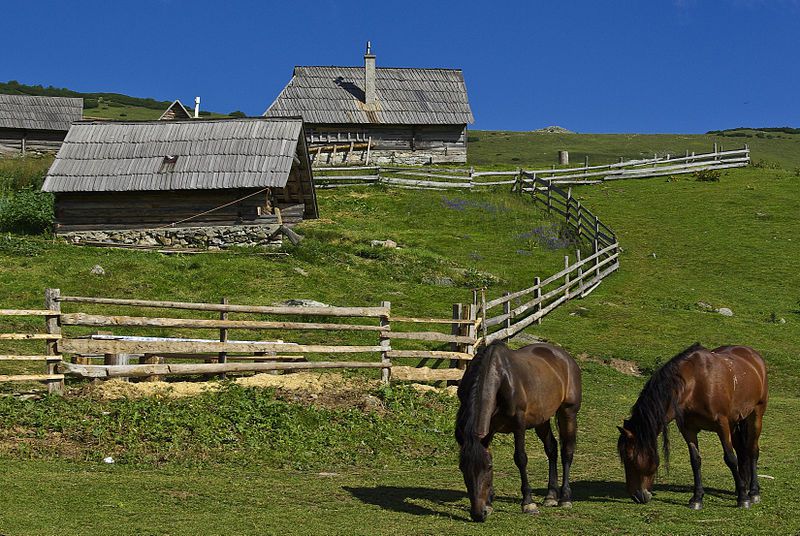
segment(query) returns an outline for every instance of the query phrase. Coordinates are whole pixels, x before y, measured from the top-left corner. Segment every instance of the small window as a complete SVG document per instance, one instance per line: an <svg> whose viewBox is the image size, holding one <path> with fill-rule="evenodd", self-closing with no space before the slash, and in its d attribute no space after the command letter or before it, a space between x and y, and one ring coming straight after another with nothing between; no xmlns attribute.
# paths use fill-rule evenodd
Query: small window
<svg viewBox="0 0 800 536"><path fill-rule="evenodd" d="M168 155L164 157L159 170L159 173L166 173L174 171L175 165L179 156Z"/></svg>

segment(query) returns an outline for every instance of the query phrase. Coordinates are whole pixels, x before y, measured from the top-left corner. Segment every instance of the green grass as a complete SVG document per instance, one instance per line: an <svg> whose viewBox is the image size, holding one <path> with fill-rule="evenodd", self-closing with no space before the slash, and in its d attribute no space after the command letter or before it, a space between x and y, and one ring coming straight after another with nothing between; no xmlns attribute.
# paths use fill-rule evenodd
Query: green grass
<svg viewBox="0 0 800 536"><path fill-rule="evenodd" d="M687 150L699 154L713 151L713 145L716 141L724 150L742 149L745 143L750 144L752 161L779 165L786 169L793 169L800 166L800 134L775 133L773 139L753 137L733 137L718 135L648 134L540 134L528 132L504 131L469 131L469 162L476 166L503 167L513 166L527 168L549 166L558 163L558 150L569 150L572 165L582 165L587 155L590 165L617 162L619 158L652 158L654 154L683 156Z"/></svg>
<svg viewBox="0 0 800 536"><path fill-rule="evenodd" d="M573 190L575 195L617 232L622 246L621 269L584 300L569 302L529 331L601 361L621 357L650 370L698 339L705 344L744 343L761 350L769 366L771 399L764 426L760 472L775 478L762 480L764 503L746 512L734 509L733 483L714 435L700 435L707 508L699 514L686 508L692 482L687 453L675 432L672 471L660 474L653 503L637 506L623 496L622 471L614 452L617 425L627 413L645 379L625 376L595 361L584 361L584 406L579 417L579 442L573 477L576 502L573 510L545 510L535 519L519 513L519 483L509 438L499 437L495 447L497 510L482 527L471 524L451 433L456 401L437 396L414 394L402 388L375 392L387 409L366 411L357 403L333 407L237 388L186 400L99 401L82 391L62 400L23 401L16 398L0 398L0 463L6 477L0 480L0 534L193 534L204 533L475 534L537 533L792 534L799 531L795 416L799 410L797 349L800 338L800 223L794 215L800 203L797 142L793 139L753 140L753 158L779 163L784 169L759 167L723 172L720 182L698 182L689 177L616 182ZM361 188L319 193L322 220L299 226L307 239L286 258L231 253L166 257L158 254L68 247L38 238L0 237L0 307L39 307L44 287L61 287L65 293L215 301L224 293L235 303L268 303L293 296L342 305L370 305L389 299L396 313L447 316L451 303L470 300L470 285L479 280L491 282L490 296L529 285L535 275L548 275L562 264L565 250L552 251L525 238L527 232L552 221L518 197L505 194L450 194ZM518 154L532 164L552 162L557 147L592 154L592 163L657 151L709 150L711 137L649 136L576 136L575 147L562 147L556 136L473 132L492 135L470 145L471 156L489 166L516 166L507 155ZM530 474L540 500L547 466L540 445L529 435ZM369 240L391 238L400 244L398 251L370 247ZM698 301L734 310L733 318L703 311ZM106 268L106 277L88 275L94 263ZM108 454L119 460L112 467L99 462ZM435 285L444 278L452 279L452 286ZM24 320L5 324L25 328Z"/></svg>

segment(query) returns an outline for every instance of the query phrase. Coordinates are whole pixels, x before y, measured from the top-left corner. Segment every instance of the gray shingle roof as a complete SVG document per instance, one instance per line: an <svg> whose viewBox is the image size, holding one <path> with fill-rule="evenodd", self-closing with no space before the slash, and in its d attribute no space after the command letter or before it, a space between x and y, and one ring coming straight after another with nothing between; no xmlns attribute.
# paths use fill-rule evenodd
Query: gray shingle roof
<svg viewBox="0 0 800 536"><path fill-rule="evenodd" d="M69 130L71 122L82 119L83 105L83 99L75 98L0 94L0 128L24 129L33 130L56 130L65 131Z"/></svg>
<svg viewBox="0 0 800 536"><path fill-rule="evenodd" d="M390 124L466 124L474 121L468 100L462 70L442 69L392 68L376 68L376 90L379 110L375 112L363 111L364 93L364 67L339 67L331 66L326 67L295 67L293 77L264 115L275 116L300 115L309 124L356 124L367 123Z"/></svg>
<svg viewBox="0 0 800 536"><path fill-rule="evenodd" d="M302 120L298 118L249 118L242 119L154 121L142 122L79 122L72 126L49 171L43 186L43 191L58 192L123 191L282 187L286 185L302 130ZM177 157L173 164L166 157Z"/></svg>

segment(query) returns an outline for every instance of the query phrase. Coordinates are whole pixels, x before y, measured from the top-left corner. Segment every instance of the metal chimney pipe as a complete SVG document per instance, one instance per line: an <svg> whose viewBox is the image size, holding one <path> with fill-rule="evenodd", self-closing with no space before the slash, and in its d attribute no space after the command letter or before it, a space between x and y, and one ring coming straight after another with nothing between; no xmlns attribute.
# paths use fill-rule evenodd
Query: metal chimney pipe
<svg viewBox="0 0 800 536"><path fill-rule="evenodd" d="M195 99L194 118L199 118L200 104L200 97L196 95Z"/></svg>
<svg viewBox="0 0 800 536"><path fill-rule="evenodd" d="M368 40L366 54L364 55L365 69L365 81L364 85L365 97L364 101L367 108L374 110L377 103L376 84L376 57L371 52L371 43Z"/></svg>

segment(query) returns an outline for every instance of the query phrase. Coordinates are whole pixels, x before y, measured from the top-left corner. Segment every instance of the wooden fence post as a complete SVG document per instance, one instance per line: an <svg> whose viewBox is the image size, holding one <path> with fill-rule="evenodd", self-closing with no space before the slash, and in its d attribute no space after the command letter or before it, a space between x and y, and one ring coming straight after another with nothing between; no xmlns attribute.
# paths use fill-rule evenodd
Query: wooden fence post
<svg viewBox="0 0 800 536"><path fill-rule="evenodd" d="M472 323L467 325L467 336L473 339L477 339L477 330L475 325L477 318L477 305L473 304L468 306L467 319L472 321ZM466 353L474 355L476 351L475 345L471 344L467 344L465 348Z"/></svg>
<svg viewBox="0 0 800 536"><path fill-rule="evenodd" d="M481 298L481 317L482 335L485 340L487 335L486 316L486 297L485 288L480 288Z"/></svg>
<svg viewBox="0 0 800 536"><path fill-rule="evenodd" d="M577 230L578 238L580 239L582 232L582 228L583 224L582 219L582 205L580 201L578 201L577 204Z"/></svg>
<svg viewBox="0 0 800 536"><path fill-rule="evenodd" d="M48 288L45 292L45 308L54 312L54 316L46 316L46 333L53 335L61 335L61 330L59 317L61 310L59 298L60 298L60 289L54 289ZM55 375L60 357L57 340L48 340L46 344L46 354L48 357L46 364L46 373L49 375ZM64 379L59 380L48 380L47 385L48 393L63 395L64 387ZM49 359L51 355L54 359Z"/></svg>
<svg viewBox="0 0 800 536"><path fill-rule="evenodd" d="M220 328L219 334L219 338L220 342L227 342L228 338L228 332L227 328ZM218 355L218 363L225 363L227 360L227 352L220 352ZM228 312L223 310L220 314L220 320L224 321L228 320ZM228 304L228 297L223 297L220 302L223 306ZM226 379L226 373L219 374L219 379Z"/></svg>
<svg viewBox="0 0 800 536"><path fill-rule="evenodd" d="M582 294L584 290L583 271L582 266L578 266L577 275L579 283L579 291L578 289L579 294ZM580 249L576 249L576 263L580 264L581 260L581 253Z"/></svg>
<svg viewBox="0 0 800 536"><path fill-rule="evenodd" d="M552 208L552 182L548 180L547 185L547 206L548 212L551 212Z"/></svg>
<svg viewBox="0 0 800 536"><path fill-rule="evenodd" d="M567 297L568 300L569 298L570 290L569 292L570 276L569 272L568 270L565 274L565 294ZM569 257L567 254L564 259L565 260L564 267L566 271L569 267Z"/></svg>
<svg viewBox="0 0 800 536"><path fill-rule="evenodd" d="M542 309L542 305L541 300L542 296L541 281L540 277L535 277L534 280L535 294L535 298L537 302L534 309L534 313L539 313ZM539 318L534 322L537 324L541 324L541 318Z"/></svg>
<svg viewBox="0 0 800 536"><path fill-rule="evenodd" d="M569 226L570 216L570 208L572 199L571 190L571 186L568 190L565 207L566 220L566 224L567 228Z"/></svg>
<svg viewBox="0 0 800 536"><path fill-rule="evenodd" d="M508 330L508 333L510 333L510 329L512 325L512 320L510 316L511 309L511 305L510 301L505 301L503 304L503 314L508 316L507 317L504 324L506 329ZM506 297L510 295L510 292L504 292L502 296ZM510 335L505 338L506 342L510 339Z"/></svg>
<svg viewBox="0 0 800 536"><path fill-rule="evenodd" d="M388 385L391 377L391 361L389 355L391 344L390 336L388 331L380 331L380 342L379 344L383 349L381 353L381 362L384 368L381 369L381 378L383 383ZM387 309L387 315L380 317L379 322L380 326L389 329L390 327L390 314L391 302L385 301L381 303L381 307Z"/></svg>
<svg viewBox="0 0 800 536"><path fill-rule="evenodd" d="M463 319L464 309L463 304L457 303L452 306L452 316L453 320L459 320ZM454 322L451 326L451 334L455 336L461 336L463 330L461 322ZM455 352L459 352L463 351L463 347L460 343L452 342L450 344L451 351ZM461 368L460 366L461 360L453 359L450 363L450 368Z"/></svg>
<svg viewBox="0 0 800 536"><path fill-rule="evenodd" d="M599 251L598 247L599 233L599 219L595 214L594 219L594 227L593 232L594 230L593 239L593 246L594 248L593 253L597 253Z"/></svg>

